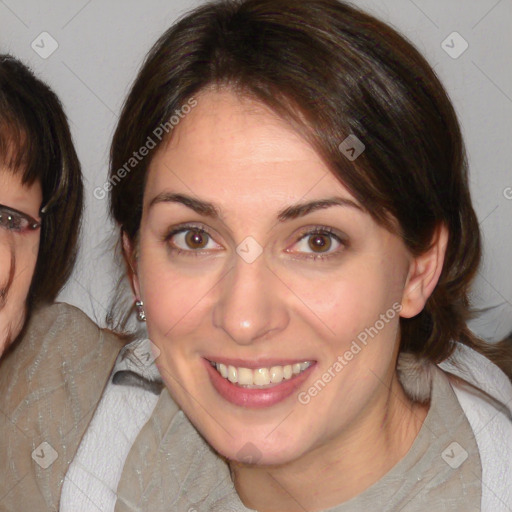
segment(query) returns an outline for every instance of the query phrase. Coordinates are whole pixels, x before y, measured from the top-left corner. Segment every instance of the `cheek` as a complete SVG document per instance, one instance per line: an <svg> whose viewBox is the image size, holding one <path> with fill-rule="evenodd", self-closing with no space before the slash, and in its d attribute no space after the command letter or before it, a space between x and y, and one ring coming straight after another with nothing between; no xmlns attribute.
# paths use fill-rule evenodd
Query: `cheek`
<svg viewBox="0 0 512 512"><path fill-rule="evenodd" d="M14 247L7 243L0 241L0 299L5 299L7 292L11 286L14 277L15 267L15 256Z"/></svg>
<svg viewBox="0 0 512 512"><path fill-rule="evenodd" d="M17 242L3 240L0 245L0 352L17 336L23 325L25 316L26 302L36 263L38 244L38 239L31 244L28 238Z"/></svg>
<svg viewBox="0 0 512 512"><path fill-rule="evenodd" d="M179 333L194 329L205 316L204 312L214 288L216 280L212 272L200 272L182 271L171 263L170 259L165 250L154 245L145 247L142 240L137 272L147 320L148 333L156 340L163 337L172 337Z"/></svg>
<svg viewBox="0 0 512 512"><path fill-rule="evenodd" d="M309 289L311 304L317 297L315 314L329 327L329 335L326 339L329 352L323 360L321 371L336 375L335 379L324 373L325 378L334 382L330 393L322 394L317 403L323 403L327 411L336 410L337 399L341 396L345 397L344 412L358 410L380 387L382 382L388 382L390 369L394 366L394 355L398 344L400 302L403 285L403 267L391 258L372 258L365 261L362 260L351 262L339 276L327 283L324 288ZM308 294L306 285L303 292Z"/></svg>
<svg viewBox="0 0 512 512"><path fill-rule="evenodd" d="M372 325L395 304L395 306L400 303L403 286L400 270L388 260L379 260L372 258L365 262L363 258L354 258L337 271L324 275L318 275L315 279L311 276L288 275L286 284L300 300L300 307L303 316L306 315L327 333L328 337L334 340L351 340L366 328Z"/></svg>

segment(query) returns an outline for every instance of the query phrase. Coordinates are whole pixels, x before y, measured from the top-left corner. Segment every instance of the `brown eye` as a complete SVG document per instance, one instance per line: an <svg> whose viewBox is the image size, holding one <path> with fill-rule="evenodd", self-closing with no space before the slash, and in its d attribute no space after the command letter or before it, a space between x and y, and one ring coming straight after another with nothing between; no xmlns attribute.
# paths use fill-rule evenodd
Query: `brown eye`
<svg viewBox="0 0 512 512"><path fill-rule="evenodd" d="M330 236L323 234L314 234L309 237L308 241L308 245L311 250L317 253L320 253L329 251L332 245L332 240Z"/></svg>
<svg viewBox="0 0 512 512"><path fill-rule="evenodd" d="M175 229L165 236L164 240L169 246L170 251L175 252L182 256L186 255L190 256L197 255L205 256L223 250L222 246L215 242L214 238L205 230L201 228L193 226L186 226Z"/></svg>
<svg viewBox="0 0 512 512"><path fill-rule="evenodd" d="M185 236L185 241L188 247L192 249L201 249L205 248L209 240L209 236L205 233L201 231L197 230L189 230Z"/></svg>
<svg viewBox="0 0 512 512"><path fill-rule="evenodd" d="M348 245L348 241L343 235L339 235L328 227L317 227L303 233L294 245L285 251L295 254L297 257L308 258L314 261L339 256Z"/></svg>

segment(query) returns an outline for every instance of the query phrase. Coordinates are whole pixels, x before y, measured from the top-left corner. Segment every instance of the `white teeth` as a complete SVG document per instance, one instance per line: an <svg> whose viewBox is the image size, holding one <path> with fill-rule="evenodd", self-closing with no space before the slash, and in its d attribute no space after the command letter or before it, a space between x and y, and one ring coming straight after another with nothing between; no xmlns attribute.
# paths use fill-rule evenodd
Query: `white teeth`
<svg viewBox="0 0 512 512"><path fill-rule="evenodd" d="M230 365L227 369L228 373L228 380L233 383L237 383L238 381L238 372L236 367Z"/></svg>
<svg viewBox="0 0 512 512"><path fill-rule="evenodd" d="M281 366L275 366L270 369L270 379L272 383L280 383L283 379L283 367Z"/></svg>
<svg viewBox="0 0 512 512"><path fill-rule="evenodd" d="M271 380L270 377L270 373L268 368L262 368L255 370L253 373L253 381L254 385L263 386L270 384Z"/></svg>
<svg viewBox="0 0 512 512"><path fill-rule="evenodd" d="M214 366L223 378L227 379L231 382L246 387L264 387L273 384L278 384L284 380L288 380L302 372L311 366L313 362L308 362L296 363L292 365L276 366L269 368L250 369L242 367L235 367L231 365L227 366L225 364L212 362L212 366Z"/></svg>
<svg viewBox="0 0 512 512"><path fill-rule="evenodd" d="M252 385L253 383L253 374L252 370L245 368L239 368L238 371L238 383L241 385Z"/></svg>
<svg viewBox="0 0 512 512"><path fill-rule="evenodd" d="M222 364L219 364L217 368L220 373L223 376L221 377L227 378L228 376L228 371L226 365Z"/></svg>

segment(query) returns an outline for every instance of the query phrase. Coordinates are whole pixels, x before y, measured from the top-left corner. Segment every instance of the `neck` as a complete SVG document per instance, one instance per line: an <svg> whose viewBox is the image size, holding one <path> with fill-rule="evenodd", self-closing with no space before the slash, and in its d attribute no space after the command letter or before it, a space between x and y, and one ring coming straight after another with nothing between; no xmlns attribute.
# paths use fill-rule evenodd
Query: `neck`
<svg viewBox="0 0 512 512"><path fill-rule="evenodd" d="M428 411L428 406L412 403L406 396L395 374L388 390L364 417L348 430L292 461L278 466L264 466L248 465L232 462L230 466L235 487L243 503L249 508L263 512L288 512L319 511L338 505L356 496L376 482L403 458L414 442Z"/></svg>

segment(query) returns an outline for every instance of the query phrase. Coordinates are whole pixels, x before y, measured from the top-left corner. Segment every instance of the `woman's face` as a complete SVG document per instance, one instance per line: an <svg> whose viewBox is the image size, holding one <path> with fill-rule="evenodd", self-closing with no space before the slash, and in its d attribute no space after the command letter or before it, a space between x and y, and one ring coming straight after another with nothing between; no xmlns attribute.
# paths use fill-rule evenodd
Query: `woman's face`
<svg viewBox="0 0 512 512"><path fill-rule="evenodd" d="M40 237L40 229L33 229L33 220L39 221L39 211L42 199L41 187L39 183L28 186L22 184L20 175L11 172L0 166L0 356L18 334L23 326L25 318L25 305L36 263Z"/></svg>
<svg viewBox="0 0 512 512"><path fill-rule="evenodd" d="M409 276L411 257L399 238L378 225L328 169L316 152L281 120L257 102L223 91L205 92L197 97L198 105L177 126L170 144L160 149L151 164L146 185L134 281L136 291L144 301L149 337L161 352L156 362L174 399L214 448L229 459L278 464L298 457L367 423L372 411L389 398L389 386L395 375L400 305Z"/></svg>

